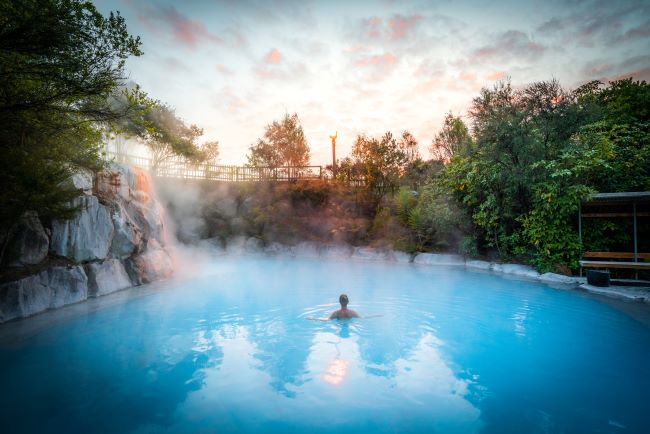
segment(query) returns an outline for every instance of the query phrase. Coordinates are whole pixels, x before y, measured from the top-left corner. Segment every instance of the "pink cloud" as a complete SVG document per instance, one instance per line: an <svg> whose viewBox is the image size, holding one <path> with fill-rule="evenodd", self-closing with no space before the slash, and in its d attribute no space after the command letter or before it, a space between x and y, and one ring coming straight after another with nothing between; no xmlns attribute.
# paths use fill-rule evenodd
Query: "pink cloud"
<svg viewBox="0 0 650 434"><path fill-rule="evenodd" d="M276 65L280 63L282 59L282 56L280 52L275 47L268 52L264 58L264 62L268 64Z"/></svg>
<svg viewBox="0 0 650 434"><path fill-rule="evenodd" d="M355 65L359 67L366 67L370 66L377 67L382 69L386 69L391 68L397 61L397 57L390 53L386 53L382 55L365 56L361 58L355 62Z"/></svg>
<svg viewBox="0 0 650 434"><path fill-rule="evenodd" d="M615 76L609 77L607 81L612 81L630 78L631 76L635 80L639 80L650 81L650 67L640 69Z"/></svg>
<svg viewBox="0 0 650 434"><path fill-rule="evenodd" d="M495 71L493 72L488 74L484 77L488 80L495 81L502 79L506 76L506 72L504 71Z"/></svg>
<svg viewBox="0 0 650 434"><path fill-rule="evenodd" d="M409 16L395 15L389 19L388 26L388 30L390 39L395 40L400 40L406 38L413 30L422 19L422 16L417 14Z"/></svg>
<svg viewBox="0 0 650 434"><path fill-rule="evenodd" d="M364 36L370 39L377 39L381 37L382 33L382 18L375 16L370 18L362 20L362 24L363 32Z"/></svg>
<svg viewBox="0 0 650 434"><path fill-rule="evenodd" d="M195 48L199 43L204 41L221 43L222 39L215 35L209 32L203 23L197 20L193 20L180 13L172 6L161 6L156 8L152 7L146 9L143 14L139 16L140 21L149 26L152 19L163 22L170 30L175 40L189 47Z"/></svg>
<svg viewBox="0 0 650 434"><path fill-rule="evenodd" d="M364 71L364 79L371 81L381 81L392 71L398 60L396 56L391 53L386 53L379 55L360 56L353 63L354 67L359 68Z"/></svg>
<svg viewBox="0 0 650 434"><path fill-rule="evenodd" d="M472 73L462 73L459 75L459 79L462 81L472 81L476 80L476 74Z"/></svg>

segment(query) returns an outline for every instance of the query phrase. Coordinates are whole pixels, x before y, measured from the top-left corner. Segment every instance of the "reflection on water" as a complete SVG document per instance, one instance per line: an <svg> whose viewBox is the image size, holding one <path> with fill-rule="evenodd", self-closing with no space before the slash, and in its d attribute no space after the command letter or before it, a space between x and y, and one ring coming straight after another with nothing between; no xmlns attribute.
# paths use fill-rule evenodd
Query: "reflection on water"
<svg viewBox="0 0 650 434"><path fill-rule="evenodd" d="M0 412L4 432L221 432L340 432L343 427L358 433L408 432L620 432L644 432L650 404L644 397L650 385L646 364L650 353L650 331L646 326L589 297L488 274L468 273L457 269L241 258L220 258L209 272L177 287L72 317L53 312L50 327L9 346L0 344ZM379 318L322 322L305 320L306 316L325 317L334 309L341 287L350 295L351 307L365 315L382 314Z"/></svg>
<svg viewBox="0 0 650 434"><path fill-rule="evenodd" d="M339 359L335 359L329 364L323 377L324 381L330 384L335 385L339 385L344 381L347 371L349 365L349 361Z"/></svg>

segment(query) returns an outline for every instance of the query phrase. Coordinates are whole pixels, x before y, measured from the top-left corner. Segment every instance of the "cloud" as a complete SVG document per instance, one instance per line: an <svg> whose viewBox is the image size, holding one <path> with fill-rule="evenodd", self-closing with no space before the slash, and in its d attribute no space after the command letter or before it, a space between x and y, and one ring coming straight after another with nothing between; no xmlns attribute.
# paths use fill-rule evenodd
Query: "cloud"
<svg viewBox="0 0 650 434"><path fill-rule="evenodd" d="M216 68L217 71L223 75L232 75L233 73L233 71L229 68L222 64L217 64L215 68Z"/></svg>
<svg viewBox="0 0 650 434"><path fill-rule="evenodd" d="M257 77L265 79L294 80L306 76L308 72L306 65L300 62L287 62L281 52L277 48L272 48L257 63L253 69L254 72Z"/></svg>
<svg viewBox="0 0 650 434"><path fill-rule="evenodd" d="M498 70L500 71L495 71L490 73L485 76L486 79L492 81L496 81L506 77L507 73L504 71Z"/></svg>
<svg viewBox="0 0 650 434"><path fill-rule="evenodd" d="M397 57L390 53L386 53L381 55L364 56L356 61L356 65L363 68L368 66L377 67L383 69L387 69L391 68L397 61Z"/></svg>
<svg viewBox="0 0 650 434"><path fill-rule="evenodd" d="M167 29L171 31L173 38L178 42L190 48L195 48L199 43L203 42L222 43L222 39L208 31L204 24L200 21L191 19L180 13L174 6L156 5L148 5L143 7L139 16L139 20L149 27L155 27L152 21L162 23Z"/></svg>
<svg viewBox="0 0 650 434"><path fill-rule="evenodd" d="M409 15L395 14L386 19L376 16L365 18L347 24L348 28L347 35L354 40L363 42L378 43L393 43L407 40L412 38L415 34L416 28L423 19L421 15L417 14Z"/></svg>
<svg viewBox="0 0 650 434"><path fill-rule="evenodd" d="M568 13L563 16L552 17L537 27L536 31L542 36L560 36L562 40L566 42L577 43L585 47L593 47L601 45L613 46L619 44L650 37L650 21L646 18L650 13L650 5L640 1L612 2L602 3L591 1L580 4L575 7L563 8Z"/></svg>
<svg viewBox="0 0 650 434"><path fill-rule="evenodd" d="M165 69L170 70L176 72L185 72L183 73L191 72L191 70L188 65L187 65L176 57L169 56L165 56L160 59L160 63L165 66Z"/></svg>
<svg viewBox="0 0 650 434"><path fill-rule="evenodd" d="M635 80L643 80L650 83L650 67L647 67L636 70L629 71L612 77L608 77L608 81L613 81L622 79L626 79L631 77Z"/></svg>
<svg viewBox="0 0 650 434"><path fill-rule="evenodd" d="M367 18L362 19L360 24L361 32L361 36L366 39L381 39L383 32L383 21L380 17L374 16L373 17Z"/></svg>
<svg viewBox="0 0 650 434"><path fill-rule="evenodd" d="M225 109L228 113L235 115L239 114L248 107L246 99L241 97L239 93L229 86L224 86L215 96L214 100L214 105L217 110L221 110Z"/></svg>
<svg viewBox="0 0 650 434"><path fill-rule="evenodd" d="M587 63L581 70L582 76L588 79L594 79L606 82L619 79L632 77L638 80L650 80L650 56L646 55L634 56L617 63L613 63L603 59Z"/></svg>
<svg viewBox="0 0 650 434"><path fill-rule="evenodd" d="M408 16L399 15L395 15L390 18L388 22L388 31L390 39L395 40L401 40L410 36L418 24L423 18L420 14L417 14Z"/></svg>
<svg viewBox="0 0 650 434"><path fill-rule="evenodd" d="M522 58L530 60L538 58L546 52L548 48L530 39L528 35L520 31L514 30L509 30L499 35L494 42L483 46L473 51L470 62L475 63L483 63L491 61L499 61L508 60L513 58Z"/></svg>
<svg viewBox="0 0 650 434"><path fill-rule="evenodd" d="M464 72L460 74L458 78L462 81L472 82L476 80L476 75L477 74Z"/></svg>
<svg viewBox="0 0 650 434"><path fill-rule="evenodd" d="M282 56L280 52L276 48L272 48L266 55L264 58L264 62L271 65L275 65L279 64L282 60Z"/></svg>
<svg viewBox="0 0 650 434"><path fill-rule="evenodd" d="M609 38L609 43L616 44L631 41L638 39L642 39L650 37L650 20L649 20L638 26L632 28L626 31Z"/></svg>
<svg viewBox="0 0 650 434"><path fill-rule="evenodd" d="M356 58L353 63L353 66L363 73L368 80L377 81L381 80L391 73L398 61L397 57L394 54L386 52L386 53L374 55L363 55Z"/></svg>

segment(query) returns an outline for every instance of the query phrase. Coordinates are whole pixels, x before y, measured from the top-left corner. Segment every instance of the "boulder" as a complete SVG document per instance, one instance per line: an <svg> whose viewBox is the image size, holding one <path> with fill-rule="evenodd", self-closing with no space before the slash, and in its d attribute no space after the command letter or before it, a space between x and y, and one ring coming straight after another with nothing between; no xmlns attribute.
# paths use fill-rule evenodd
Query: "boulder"
<svg viewBox="0 0 650 434"><path fill-rule="evenodd" d="M173 263L171 258L167 252L153 239L148 242L147 250L143 253L132 257L125 261L125 268L131 280L134 285L139 285L152 282L170 277L173 272Z"/></svg>
<svg viewBox="0 0 650 434"><path fill-rule="evenodd" d="M164 223L164 211L162 207L157 201L143 202L133 200L125 203L125 209L132 221L140 230L144 240L155 239L160 245L165 245L166 241Z"/></svg>
<svg viewBox="0 0 650 434"><path fill-rule="evenodd" d="M108 259L100 263L91 263L86 265L85 268L88 279L88 296L100 296L124 289L132 286L131 281L122 263L117 259Z"/></svg>
<svg viewBox="0 0 650 434"><path fill-rule="evenodd" d="M120 200L127 203L137 196L139 200L148 200L153 195L151 178L147 172L140 168L125 165L117 163L111 163L108 169L99 172L96 177L96 181L94 190L94 194L99 197L101 202L107 204Z"/></svg>
<svg viewBox="0 0 650 434"><path fill-rule="evenodd" d="M468 268L484 270L491 270L493 266L493 264L487 261L475 260L470 260L466 261L466 267Z"/></svg>
<svg viewBox="0 0 650 434"><path fill-rule="evenodd" d="M409 263L413 262L413 258L414 259L412 254L400 251L393 251L394 262L395 261L399 263Z"/></svg>
<svg viewBox="0 0 650 434"><path fill-rule="evenodd" d="M493 271L498 272L505 274L518 276L530 278L535 279L539 278L540 274L530 266L523 265L517 264L493 264Z"/></svg>
<svg viewBox="0 0 650 434"><path fill-rule="evenodd" d="M36 212L30 211L24 213L18 221L9 232L7 236L6 246L2 256L2 262L4 265L15 266L34 265L39 263L44 260L48 253L49 239L40 221Z"/></svg>
<svg viewBox="0 0 650 434"><path fill-rule="evenodd" d="M77 266L70 267L60 266L57 267L53 267L47 270L47 277L48 275L47 285L52 292L50 308L57 308L69 304L78 302L87 299L88 294L87 277L82 266Z"/></svg>
<svg viewBox="0 0 650 434"><path fill-rule="evenodd" d="M50 250L53 254L69 258L77 262L82 262L107 258L113 236L114 230L110 215L105 206L100 204L96 196L82 196L73 200L73 205L81 208L75 217L69 220L53 220L52 225L52 238L50 246Z"/></svg>
<svg viewBox="0 0 650 434"><path fill-rule="evenodd" d="M581 279L577 277L567 276L559 274L547 272L539 276L539 280L545 283L552 284L573 285L577 285Z"/></svg>
<svg viewBox="0 0 650 434"><path fill-rule="evenodd" d="M0 322L32 315L51 308L56 308L87 299L88 290L86 274L81 266L71 267L52 267L38 274L26 277L22 279L0 285Z"/></svg>
<svg viewBox="0 0 650 434"><path fill-rule="evenodd" d="M120 184L119 173L108 170L104 170L97 173L96 178L96 182L94 187L93 194L98 198L101 203L106 204L114 203L117 197L118 191L120 188Z"/></svg>
<svg viewBox="0 0 650 434"><path fill-rule="evenodd" d="M452 265L454 266L459 265L465 265L465 261L462 256L458 255L448 254L420 253L415 256L413 263L424 265L443 265L447 266Z"/></svg>
<svg viewBox="0 0 650 434"><path fill-rule="evenodd" d="M130 201L133 195L132 190L135 189L136 183L136 179L135 170L138 170L142 171L142 169L137 169L131 166L117 163L112 163L109 168L109 170L113 175L117 182L112 185L113 193L119 198L124 201Z"/></svg>
<svg viewBox="0 0 650 434"><path fill-rule="evenodd" d="M78 168L71 177L68 182L69 187L73 188L81 193L88 195L92 194L93 188L93 174L90 170L82 168Z"/></svg>
<svg viewBox="0 0 650 434"><path fill-rule="evenodd" d="M378 249L367 247L355 247L352 255L352 259L358 260L369 261L390 261L393 259L392 252L388 250Z"/></svg>
<svg viewBox="0 0 650 434"><path fill-rule="evenodd" d="M128 257L141 248L142 237L140 228L134 222L120 203L114 203L111 207L111 218L114 228L114 232L109 253L110 257L123 259Z"/></svg>
<svg viewBox="0 0 650 434"><path fill-rule="evenodd" d="M13 319L31 315L38 312L48 309L50 305L51 292L47 286L47 280L45 272L40 274L31 276L15 281L0 285L0 323Z"/></svg>

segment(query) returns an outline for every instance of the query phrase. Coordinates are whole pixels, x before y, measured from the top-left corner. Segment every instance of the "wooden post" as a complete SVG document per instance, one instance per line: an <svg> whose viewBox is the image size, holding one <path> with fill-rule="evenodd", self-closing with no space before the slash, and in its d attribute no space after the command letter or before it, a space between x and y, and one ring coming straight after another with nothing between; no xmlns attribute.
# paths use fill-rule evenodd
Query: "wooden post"
<svg viewBox="0 0 650 434"><path fill-rule="evenodd" d="M582 214L581 212L582 202L580 202L579 207L579 238L581 250L581 253L583 248L582 243ZM582 267L581 265L579 273L580 277L582 277Z"/></svg>
<svg viewBox="0 0 650 434"><path fill-rule="evenodd" d="M634 243L634 262L638 262L638 252L637 231L637 211L636 202L633 202L633 221ZM635 270L635 280L638 280L638 272L639 271Z"/></svg>

